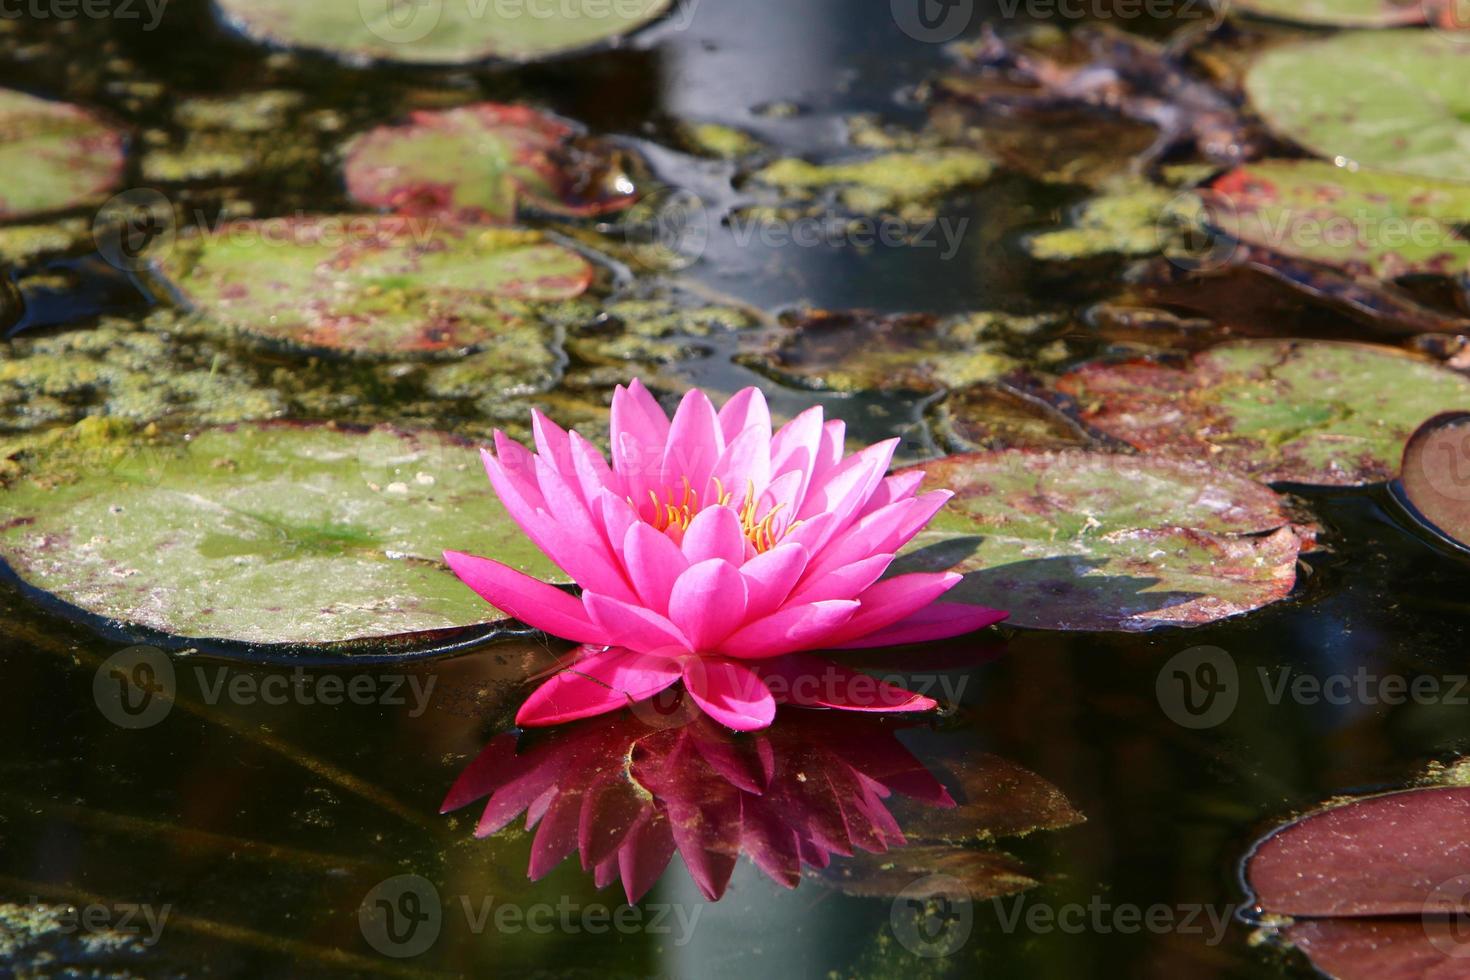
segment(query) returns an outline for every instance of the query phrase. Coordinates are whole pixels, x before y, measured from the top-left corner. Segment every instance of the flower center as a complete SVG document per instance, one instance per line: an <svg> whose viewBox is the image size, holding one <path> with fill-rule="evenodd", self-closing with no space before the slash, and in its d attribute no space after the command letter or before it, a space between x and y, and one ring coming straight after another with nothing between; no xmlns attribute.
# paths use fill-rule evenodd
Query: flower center
<svg viewBox="0 0 1470 980"><path fill-rule="evenodd" d="M680 537L703 507L698 494L685 476L682 482L682 490L676 500L673 488L665 488L663 500L652 488L648 491L652 509L651 514L644 515L648 522L659 531L667 533L672 529ZM785 504L778 503L763 515L758 514L759 505L753 481L748 481L745 496L737 511L742 531L757 553L763 553L773 547L790 527L778 526L777 519ZM718 478L712 478L715 490L710 506L731 506L732 494L725 489ZM630 497L628 503L635 504Z"/></svg>

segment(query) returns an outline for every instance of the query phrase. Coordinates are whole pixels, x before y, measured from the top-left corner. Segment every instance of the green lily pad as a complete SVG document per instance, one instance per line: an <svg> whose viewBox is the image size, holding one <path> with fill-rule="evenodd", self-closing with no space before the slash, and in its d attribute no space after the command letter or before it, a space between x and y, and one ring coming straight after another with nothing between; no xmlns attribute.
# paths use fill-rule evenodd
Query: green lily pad
<svg viewBox="0 0 1470 980"><path fill-rule="evenodd" d="M582 294L593 280L592 266L580 255L529 230L464 227L428 219L394 216L339 215L230 222L210 232L183 237L153 267L184 303L221 327L285 347L369 356L452 356L486 347L502 334L523 327L530 304L570 299Z"/></svg>
<svg viewBox="0 0 1470 980"><path fill-rule="evenodd" d="M1325 158L1400 173L1434 178L1470 180L1470 81L1470 47L1433 30L1348 31L1323 40L1274 48L1259 58L1246 75L1245 86L1253 107L1277 134Z"/></svg>
<svg viewBox="0 0 1470 980"><path fill-rule="evenodd" d="M1396 490L1401 499L1409 504L1414 517L1438 535L1460 548L1470 550L1470 413L1454 412L1438 416L1424 423L1407 444Z"/></svg>
<svg viewBox="0 0 1470 980"><path fill-rule="evenodd" d="M1051 629L1140 631L1166 626L1196 626L1247 612L1284 598L1293 589L1301 540L1288 521L1281 498L1265 486L1196 461L1078 451L1038 452L1010 450L948 457L922 464L926 487L952 489L957 496L914 541L902 561L906 570L952 568L966 576L947 598L1010 610L1011 625Z"/></svg>
<svg viewBox="0 0 1470 980"><path fill-rule="evenodd" d="M367 640L405 642L404 634L458 630L497 619L497 613L458 580L442 562L442 549L463 549L495 558L545 580L566 581L508 518L489 488L473 446L441 433L264 423L205 429L189 438L122 455L111 465L48 473L43 466L0 493L0 556L24 583L90 615L130 628L142 627L179 639L266 645L319 646Z"/></svg>
<svg viewBox="0 0 1470 980"><path fill-rule="evenodd" d="M84 206L96 202L120 183L125 163L123 135L76 105L45 100L17 91L0 88L0 171L6 175L0 194L0 219L12 220Z"/></svg>
<svg viewBox="0 0 1470 980"><path fill-rule="evenodd" d="M482 103L448 110L415 112L406 125L378 127L354 139L346 149L345 176L350 195L361 203L403 214L445 217L472 222L511 222L521 204L558 215L593 216L628 207L636 197L628 155L604 141L577 138L577 131L567 123L523 106Z"/></svg>
<svg viewBox="0 0 1470 980"><path fill-rule="evenodd" d="M1470 270L1470 246L1456 226L1470 217L1470 183L1431 180L1425 177L1346 169L1321 161L1268 161L1239 168L1218 179L1202 195L1205 215L1220 230L1234 238L1287 255L1319 262L1354 274L1390 279L1412 274L1455 276Z"/></svg>
<svg viewBox="0 0 1470 980"><path fill-rule="evenodd" d="M884 390L930 392L1000 377L1020 365L1005 349L1001 336L1008 319L1004 315L983 313L942 318L926 314L879 314L861 311L843 312L809 311L785 316L782 324L790 330L767 349L741 356L742 362L783 382L808 388L843 391Z"/></svg>
<svg viewBox="0 0 1470 980"><path fill-rule="evenodd" d="M1381 28L1425 23L1427 3L1423 0L1231 0L1230 12L1300 24L1345 27Z"/></svg>
<svg viewBox="0 0 1470 980"><path fill-rule="evenodd" d="M530 3L501 5L473 0L436 0L420 3L402 3L398 0L357 0L302 3L295 0L215 0L227 24L263 43L323 51L349 62L386 61L442 65L463 64L492 59L529 62L607 42L645 26L669 10L672 0L634 0L617 3L565 2L549 10Z"/></svg>
<svg viewBox="0 0 1470 980"><path fill-rule="evenodd" d="M1186 459L1204 459L1265 481L1350 487L1387 480L1396 474L1408 438L1427 417L1458 408L1470 408L1470 379L1393 349L1353 343L1262 340L1227 343L1199 353L1179 368L1150 359L1085 364L1059 379L1058 387L1081 402L1084 422L1141 450Z"/></svg>

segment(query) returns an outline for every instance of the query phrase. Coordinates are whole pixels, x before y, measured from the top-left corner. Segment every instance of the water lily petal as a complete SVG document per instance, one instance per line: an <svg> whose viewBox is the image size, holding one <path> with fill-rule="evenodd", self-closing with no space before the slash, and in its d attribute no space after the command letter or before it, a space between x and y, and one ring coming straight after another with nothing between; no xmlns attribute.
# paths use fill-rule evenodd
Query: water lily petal
<svg viewBox="0 0 1470 980"><path fill-rule="evenodd" d="M559 589L493 560L454 551L445 551L444 557L451 570L467 585L488 602L519 620L558 637L584 643L606 644L607 633L590 619L581 601Z"/></svg>
<svg viewBox="0 0 1470 980"><path fill-rule="evenodd" d="M687 638L695 651L713 651L745 618L747 597L745 581L736 566L722 559L715 558L690 565L675 581L668 604L670 618Z"/></svg>
<svg viewBox="0 0 1470 980"><path fill-rule="evenodd" d="M767 615L777 609L785 600L800 577L808 562L808 554L805 548L794 542L785 542L746 561L740 568L747 590L747 616L753 619Z"/></svg>
<svg viewBox="0 0 1470 980"><path fill-rule="evenodd" d="M801 706L872 712L913 712L930 710L937 707L936 701L840 664L807 653L793 653L784 656L753 662L751 667L765 682L778 701Z"/></svg>
<svg viewBox="0 0 1470 980"><path fill-rule="evenodd" d="M776 704L769 690L749 667L732 661L709 658L692 658L685 661L683 676L686 690L703 711L720 724L738 731L750 731L767 727L774 720Z"/></svg>
<svg viewBox="0 0 1470 980"><path fill-rule="evenodd" d="M689 390L681 401L672 420L659 475L659 483L666 488L678 488L686 478L696 492L703 492L714 466L724 449L724 438L715 409L705 393L697 388ZM702 497L699 503L708 504L708 499Z"/></svg>
<svg viewBox="0 0 1470 980"><path fill-rule="evenodd" d="M691 648L687 639L669 619L648 609L593 592L584 592L582 601L592 620L604 629L612 644L651 654L669 654L689 652Z"/></svg>
<svg viewBox="0 0 1470 980"><path fill-rule="evenodd" d="M789 604L772 614L747 624L726 638L720 650L728 656L743 659L765 658L821 645L846 624L858 611L860 603L853 600L827 600L808 604Z"/></svg>
<svg viewBox="0 0 1470 980"><path fill-rule="evenodd" d="M943 639L976 631L1003 621L1010 613L981 606L956 603L934 602L901 620L857 639L838 644L843 649L856 649L915 643Z"/></svg>
<svg viewBox="0 0 1470 980"><path fill-rule="evenodd" d="M768 445L771 438L772 428L770 412L764 394L758 387L750 386L734 394L718 412L719 422L727 445L734 442L739 435L753 426L763 431Z"/></svg>
<svg viewBox="0 0 1470 980"><path fill-rule="evenodd" d="M790 598L790 603L804 603L830 599L851 599L857 597L879 580L895 558L893 553L869 556L817 576L808 573Z"/></svg>
<svg viewBox="0 0 1470 980"><path fill-rule="evenodd" d="M628 573L640 598L651 610L666 615L669 610L669 599L676 581L689 566L689 562L679 547L664 534L640 521L630 525L624 539L624 559Z"/></svg>
<svg viewBox="0 0 1470 980"><path fill-rule="evenodd" d="M551 726L616 710L658 694L679 679L680 671L675 661L641 654L623 648L613 647L583 656L566 669L552 676L529 696L516 715L516 724L528 727Z"/></svg>
<svg viewBox="0 0 1470 980"><path fill-rule="evenodd" d="M691 564L719 557L737 566L743 564L746 552L747 541L735 511L728 507L715 506L704 509L694 517L684 535L681 546L685 556Z"/></svg>
<svg viewBox="0 0 1470 980"><path fill-rule="evenodd" d="M857 640L900 621L928 605L959 582L963 576L952 572L937 573L913 573L883 580L868 589L859 598L863 606L843 627L827 638L828 644L839 645Z"/></svg>

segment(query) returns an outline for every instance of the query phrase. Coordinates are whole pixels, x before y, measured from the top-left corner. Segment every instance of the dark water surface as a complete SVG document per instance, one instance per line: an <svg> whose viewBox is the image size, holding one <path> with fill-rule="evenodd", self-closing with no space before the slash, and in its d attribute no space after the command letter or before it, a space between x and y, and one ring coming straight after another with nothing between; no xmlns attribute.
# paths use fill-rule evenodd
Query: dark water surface
<svg viewBox="0 0 1470 980"><path fill-rule="evenodd" d="M113 964L136 975L258 976L367 975L778 977L1270 977L1308 971L1250 942L1250 926L1231 917L1220 935L1212 923L1243 901L1235 863L1256 836L1285 816L1337 793L1401 783L1427 765L1470 748L1470 715L1454 678L1466 672L1466 567L1410 532L1384 493L1310 496L1324 544L1291 600L1219 626L1141 636L1006 632L1005 656L943 676L963 691L961 712L911 741L921 756L943 744L997 753L1054 782L1087 818L1085 825L1005 843L1043 883L1021 897L974 902L972 934L946 958L917 958L891 935L889 900L848 897L810 882L786 892L742 862L723 901L705 904L676 860L651 892L641 926L596 935L583 928L475 927L485 906L617 908L617 888L599 892L572 860L538 883L526 881L527 835L473 841L471 810L441 818L438 803L466 760L503 726L513 706L494 692L522 661L524 645L492 645L441 661L308 672L307 677L367 675L376 692L395 684L406 705L246 704L217 686L291 676L290 667L176 657L179 697L164 719L133 731L114 724L97 706L98 665L125 646L35 608L7 584L0 588L6 682L0 692L0 900L170 906L160 942L142 959L118 952ZM699 0L686 29L656 28L638 45L517 71L349 70L309 56L285 65L217 28L203 5L175 0L160 30L149 35L119 24L74 22L63 36L71 59L28 59L26 44L57 25L15 24L0 63L0 83L80 101L132 118L108 78L107 59L123 55L175 93L225 93L266 86L302 89L312 104L340 109L351 128L396 117L401 99L420 89L542 104L604 132L656 140L677 120L725 121L794 153L827 151L841 145L840 117L858 110L917 125L903 93L945 62L942 48L906 38L879 1ZM1014 245L1017 232L1057 220L1064 194L1005 176L945 208L972 223L958 254L945 261L935 249L739 248L718 228L703 261L687 272L710 287L771 311L796 304L920 311L1056 309L1094 291L1091 282L1045 285ZM357 909L377 882L408 872L433 880L444 903L438 939L422 956L383 957L363 939ZM26 330L146 309L147 300L100 261L68 262L76 288L32 297ZM1211 727L1186 728L1171 694L1182 681L1159 673L1172 656L1196 646L1220 647L1236 669L1238 703ZM1389 705L1354 696L1341 705L1273 695L1283 672L1350 676L1446 678L1436 703ZM902 431L914 456L929 451L912 404L823 398L868 436ZM754 379L721 351L676 370L723 390ZM281 186L282 210L342 207L332 181ZM1140 930L1115 910L1165 906L1174 926ZM760 380L784 412L819 399ZM753 113L753 106L792 101L806 110L791 120ZM62 960L78 950L52 935ZM413 696L433 680L421 712Z"/></svg>

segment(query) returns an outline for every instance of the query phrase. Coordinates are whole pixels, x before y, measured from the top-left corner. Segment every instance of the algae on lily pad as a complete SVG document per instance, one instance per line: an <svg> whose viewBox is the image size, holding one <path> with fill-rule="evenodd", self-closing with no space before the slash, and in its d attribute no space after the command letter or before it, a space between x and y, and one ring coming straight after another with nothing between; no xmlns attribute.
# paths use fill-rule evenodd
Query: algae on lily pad
<svg viewBox="0 0 1470 980"><path fill-rule="evenodd" d="M1196 626L1247 612L1287 597L1294 585L1301 539L1288 520L1281 498L1268 487L1197 461L1079 451L1050 452L1006 451L947 457L921 464L927 487L952 489L957 496L911 544L899 563L907 570L955 569L966 577L946 598L1010 610L1010 625L1050 629L1142 631L1165 626Z"/></svg>
<svg viewBox="0 0 1470 980"><path fill-rule="evenodd" d="M843 205L857 213L873 213L896 209L908 204L930 203L951 192L982 183L991 176L995 166L987 156L962 147L891 152L855 160L821 164L793 158L778 160L752 175L754 181L801 197L833 187Z"/></svg>
<svg viewBox="0 0 1470 980"><path fill-rule="evenodd" d="M1282 254L1317 262L1354 274L1391 279L1413 274L1455 276L1470 272L1470 246L1457 226L1470 219L1470 182L1434 180L1427 177L1349 169L1318 161L1264 161L1240 167L1219 178L1201 194L1207 219L1230 237Z"/></svg>
<svg viewBox="0 0 1470 980"><path fill-rule="evenodd" d="M0 89L0 172L5 175L0 191L0 220L13 220L94 204L121 182L124 166L124 136L81 107L42 99L10 89Z"/></svg>
<svg viewBox="0 0 1470 980"><path fill-rule="evenodd" d="M153 267L183 302L215 325L284 347L366 356L450 356L486 347L506 332L523 328L532 304L570 299L582 294L592 282L593 268L581 255L530 230L464 227L421 217L341 215L230 222L208 233L182 237Z"/></svg>
<svg viewBox="0 0 1470 980"><path fill-rule="evenodd" d="M566 580L515 526L489 489L474 446L442 433L263 422L213 428L127 456L109 469L73 468L50 474L43 464L0 492L0 557L25 584L113 624L157 631L182 642L195 639L266 645L319 646L366 640L405 642L404 634L458 629L497 620L496 612L458 580L441 560L444 548L487 554L544 580Z"/></svg>
<svg viewBox="0 0 1470 980"><path fill-rule="evenodd" d="M1470 47L1434 30L1347 31L1322 40L1272 48L1260 57L1249 71L1244 82L1252 106L1278 135L1327 159L1421 177L1470 181Z"/></svg>
<svg viewBox="0 0 1470 980"><path fill-rule="evenodd" d="M1023 240L1023 247L1032 257L1044 260L1063 261L1108 254L1135 256L1155 254L1162 248L1170 233L1164 222L1169 205L1179 193L1142 180L1111 181L1099 194L1081 203L1072 211L1070 227L1033 233Z"/></svg>
<svg viewBox="0 0 1470 980"><path fill-rule="evenodd" d="M344 167L349 194L361 203L402 214L444 217L473 222L511 222L524 204L555 215L590 216L626 208L635 198L631 155L601 140L577 139L577 130L563 121L524 106L482 103L447 110L414 112L406 125L378 127L355 138L347 147Z"/></svg>
<svg viewBox="0 0 1470 980"><path fill-rule="evenodd" d="M673 0L635 0L613 3L590 0L569 0L547 9L524 3L511 8L474 0L439 0L411 3L394 0L214 0L227 23L243 33L264 43L323 51L349 62L383 61L443 65L465 64L491 59L528 62L607 42L643 27L668 11Z"/></svg>
<svg viewBox="0 0 1470 980"><path fill-rule="evenodd" d="M1082 421L1139 449L1183 459L1203 459L1262 480L1332 486L1351 486L1384 481L1396 474L1406 441L1424 420L1441 412L1470 407L1470 378L1393 349L1346 342L1275 340L1252 340L1222 344L1199 353L1181 367L1150 359L1084 364L1061 378L1057 387L1082 403Z"/></svg>
<svg viewBox="0 0 1470 980"><path fill-rule="evenodd" d="M785 332L767 349L741 356L742 362L783 382L813 389L844 391L895 390L931 392L1001 377L1021 363L1005 350L1005 328L1011 319L1002 314L979 313L942 318L927 314L879 314L868 311L808 311L782 317Z"/></svg>

